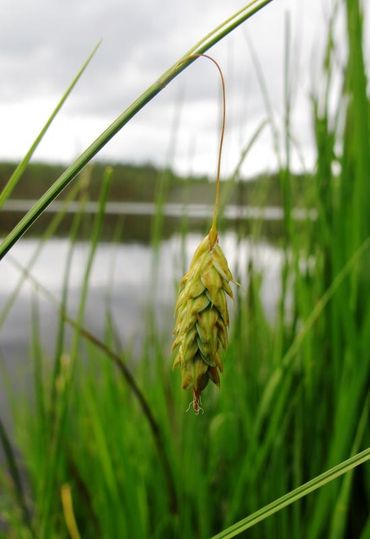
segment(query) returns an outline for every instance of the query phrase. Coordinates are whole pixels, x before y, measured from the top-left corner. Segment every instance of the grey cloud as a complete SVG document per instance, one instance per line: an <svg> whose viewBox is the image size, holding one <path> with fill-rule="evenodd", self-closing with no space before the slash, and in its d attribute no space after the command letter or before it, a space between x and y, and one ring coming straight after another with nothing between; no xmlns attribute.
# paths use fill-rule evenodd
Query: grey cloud
<svg viewBox="0 0 370 539"><path fill-rule="evenodd" d="M102 37L102 45L66 105L63 114L87 123L92 120L108 122L118 115L142 91L203 35L231 13L244 5L245 0L189 0L185 2L178 0L135 0L2 0L0 19L0 102L13 106L36 97L59 98L96 42ZM320 10L321 0L301 0L299 9L296 0L282 0L273 3L222 43L213 48L211 54L221 62L227 80L228 110L228 124L230 131L240 129L244 138L245 126L257 124L266 114L261 93L245 39L246 32L250 36L263 66L274 109L281 115L282 93L284 25L284 12L291 7L293 11L293 37L302 36L300 25L295 23L302 19L301 6L305 6L305 40L303 49L308 56L312 46L312 38L317 32L315 18ZM219 83L213 66L200 59L170 85L147 107L135 119L136 129L130 129L125 137L118 136L109 146L112 153L132 156L132 160L155 158L166 146L174 116L181 109L180 119L185 141L195 137L215 137L218 127ZM188 150L186 141L179 150L184 155Z"/></svg>
<svg viewBox="0 0 370 539"><path fill-rule="evenodd" d="M198 2L177 3L170 0L162 0L160 4L147 0L132 2L107 1L38 0L31 2L24 0L4 0L0 22L0 69L2 80L0 87L0 96L2 100L16 101L36 94L61 93L98 39L103 38L101 50L97 54L79 86L79 92L85 104L83 110L105 114L109 109L113 110L154 79L204 33L209 19L218 21L218 13L228 14L238 2L230 2L229 10L219 8L224 3L204 0L201 9ZM204 76L195 81L187 97L192 99L192 92L201 98L210 91Z"/></svg>

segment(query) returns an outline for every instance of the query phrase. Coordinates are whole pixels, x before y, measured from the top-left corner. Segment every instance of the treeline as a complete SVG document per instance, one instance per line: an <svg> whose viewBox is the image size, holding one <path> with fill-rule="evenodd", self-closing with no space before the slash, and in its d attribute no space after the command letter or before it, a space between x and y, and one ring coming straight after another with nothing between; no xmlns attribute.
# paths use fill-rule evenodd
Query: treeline
<svg viewBox="0 0 370 539"><path fill-rule="evenodd" d="M212 203L214 196L214 180L204 176L194 176L190 178L184 178L167 169L159 169L149 164L139 165L95 162L79 174L88 184L88 190L91 200L97 200L100 188L101 180L105 167L109 165L113 167L113 178L110 194L111 199L117 201L155 201L159 198L173 202L191 202ZM222 186L222 193L228 203L239 204L283 206L284 202L298 206L310 206L313 183L310 176L288 174L284 171L276 174L262 175L249 179L224 178ZM66 168L62 165L35 162L29 165L12 195L13 199L37 199L51 186L53 182ZM2 188L16 167L16 163L4 162L0 164L0 188ZM67 190L59 196L65 197Z"/></svg>

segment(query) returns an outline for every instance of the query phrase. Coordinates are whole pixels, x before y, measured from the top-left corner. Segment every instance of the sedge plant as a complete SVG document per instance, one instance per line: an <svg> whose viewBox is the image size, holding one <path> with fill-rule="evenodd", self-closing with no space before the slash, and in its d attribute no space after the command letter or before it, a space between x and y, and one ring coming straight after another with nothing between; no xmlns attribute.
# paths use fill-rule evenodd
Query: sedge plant
<svg viewBox="0 0 370 539"><path fill-rule="evenodd" d="M181 280L176 307L176 322L174 332L175 339L173 345L175 352L174 367L179 366L181 370L183 389L191 388L193 396L192 402L195 413L199 415L201 394L210 380L219 387L220 381L219 373L223 371L223 367L220 355L222 349L226 348L228 341L229 316L226 295L233 298L233 294L229 284L233 279L226 259L218 243L218 217L220 206L220 183L221 161L226 119L226 100L225 83L222 71L218 63L211 57L207 55L201 55L214 63L220 75L222 90L222 112L221 133L218 152L214 214L210 231L197 248L191 261L189 269Z"/></svg>

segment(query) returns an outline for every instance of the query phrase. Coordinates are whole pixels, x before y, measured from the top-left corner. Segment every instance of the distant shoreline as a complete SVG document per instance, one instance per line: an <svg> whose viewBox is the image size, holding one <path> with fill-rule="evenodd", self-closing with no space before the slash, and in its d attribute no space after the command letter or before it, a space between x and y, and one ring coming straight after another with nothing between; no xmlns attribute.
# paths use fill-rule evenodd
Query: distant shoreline
<svg viewBox="0 0 370 539"><path fill-rule="evenodd" d="M110 165L113 169L113 178L109 199L118 202L145 202L152 203L159 200L174 203L191 203L212 204L214 197L214 180L206 176L183 177L178 175L170 169L161 169L145 164L141 165L96 162L82 171L73 183L79 178L88 192L89 200L98 200L102 176L106 167ZM237 176L222 179L222 197L225 203L237 205L283 207L285 198L289 196L294 202L296 207L306 208L310 206L310 194L313 184L311 175L299 175L282 173L269 173L248 179ZM12 198L20 200L36 199L42 195L65 169L62 165L35 162L30 164L25 171L21 180L12 194ZM5 185L17 165L13 162L0 162L0 189ZM64 199L69 190L68 188L59 195L59 200Z"/></svg>

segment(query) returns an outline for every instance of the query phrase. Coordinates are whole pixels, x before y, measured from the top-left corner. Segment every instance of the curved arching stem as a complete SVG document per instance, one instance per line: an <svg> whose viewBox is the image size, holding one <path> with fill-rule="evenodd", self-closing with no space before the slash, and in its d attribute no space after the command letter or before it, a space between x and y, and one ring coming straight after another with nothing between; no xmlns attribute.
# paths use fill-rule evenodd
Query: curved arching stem
<svg viewBox="0 0 370 539"><path fill-rule="evenodd" d="M217 226L220 203L220 179L221 167L222 153L226 123L226 92L224 75L218 62L214 58L206 54L201 53L197 54L192 54L183 60L186 61L193 58L202 57L211 61L216 67L220 75L222 95L222 104L221 123L220 136L218 150L217 168L216 177L216 188L214 208L212 224L209 234L211 248L216 243L218 234L217 231Z"/></svg>
<svg viewBox="0 0 370 539"><path fill-rule="evenodd" d="M13 246L39 217L49 205L70 183L95 155L150 101L196 59L191 55L202 54L208 50L245 21L250 18L274 0L253 0L209 33L190 49L183 57L167 70L123 111L76 159L54 182L2 241L0 245L0 261Z"/></svg>

